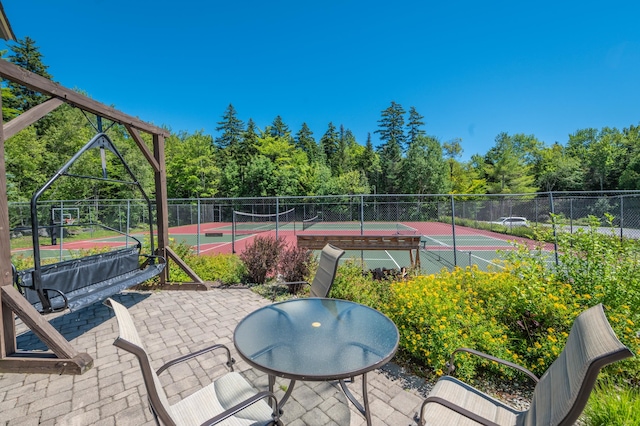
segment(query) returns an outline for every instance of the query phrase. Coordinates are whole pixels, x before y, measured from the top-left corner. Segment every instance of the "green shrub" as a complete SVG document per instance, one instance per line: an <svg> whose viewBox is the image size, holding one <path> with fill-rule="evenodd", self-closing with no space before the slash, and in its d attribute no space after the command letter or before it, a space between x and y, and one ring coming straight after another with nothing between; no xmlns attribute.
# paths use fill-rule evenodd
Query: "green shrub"
<svg viewBox="0 0 640 426"><path fill-rule="evenodd" d="M608 319L618 338L636 354L640 349L640 241L629 239L620 239L611 225L614 217L606 215L612 233L602 233L599 218L589 217L589 227L577 230L574 234L559 233L557 239L559 265L550 266L539 248L533 250L521 245L517 251L511 252L505 265L508 272L523 279L525 287L516 287L509 301L513 305L505 307L505 313L513 314L512 308L526 309L534 319L545 321L541 328L551 328L556 335L547 339L558 339L551 346L542 338L520 340L521 350L525 348L531 356L542 355L550 350L555 354L564 344L564 338L575 318L582 311L599 303L604 305ZM611 365L604 370L605 375L612 374L620 380L630 380L635 386L640 385L640 359L635 357ZM541 367L546 366L547 362L539 361Z"/></svg>
<svg viewBox="0 0 640 426"><path fill-rule="evenodd" d="M599 382L595 389L592 393L584 412L584 421L587 426L615 426L640 425L640 393L637 388L615 385L607 380Z"/></svg>
<svg viewBox="0 0 640 426"><path fill-rule="evenodd" d="M477 288L481 286L505 286L513 278L507 273L498 274L481 272L474 268L463 269L458 268L451 272L443 271L436 275L423 276L404 282L396 282L391 285L389 301L383 305L383 310L396 324L400 333L400 345L404 352L416 361L433 369L436 375L442 375L446 369L446 364L453 350L462 346L476 349L503 358L518 362L520 357L508 350L508 328L487 314L488 302L480 297ZM478 368L494 370L501 369L494 364L478 358L471 358L466 354L462 354L456 358L457 375L470 381L475 375Z"/></svg>
<svg viewBox="0 0 640 426"><path fill-rule="evenodd" d="M198 256L189 245L182 242L178 243L170 239L170 248L201 278L206 281L218 281L224 284L233 284L240 283L245 275L246 269L244 265L238 256L230 254L219 254ZM179 268L175 267L170 269L170 280L173 282L188 282L192 280L186 273Z"/></svg>
<svg viewBox="0 0 640 426"><path fill-rule="evenodd" d="M390 282L385 280L374 280L370 272L363 272L361 265L351 258L339 266L330 295L330 297L349 300L377 308L389 298L389 292Z"/></svg>

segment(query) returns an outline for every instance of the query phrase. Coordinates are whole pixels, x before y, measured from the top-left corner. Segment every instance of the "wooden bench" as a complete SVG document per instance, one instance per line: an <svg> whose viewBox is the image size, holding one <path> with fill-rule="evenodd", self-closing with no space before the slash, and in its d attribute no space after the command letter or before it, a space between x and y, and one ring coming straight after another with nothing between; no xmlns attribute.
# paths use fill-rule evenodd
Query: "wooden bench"
<svg viewBox="0 0 640 426"><path fill-rule="evenodd" d="M222 237L223 235L223 233L221 232L205 232L205 237Z"/></svg>
<svg viewBox="0 0 640 426"><path fill-rule="evenodd" d="M327 243L344 250L408 250L410 254L411 267L416 269L420 267L420 256L419 258L421 235L342 235L320 234L297 234L297 245L311 250L321 250ZM415 250L415 259L412 251Z"/></svg>

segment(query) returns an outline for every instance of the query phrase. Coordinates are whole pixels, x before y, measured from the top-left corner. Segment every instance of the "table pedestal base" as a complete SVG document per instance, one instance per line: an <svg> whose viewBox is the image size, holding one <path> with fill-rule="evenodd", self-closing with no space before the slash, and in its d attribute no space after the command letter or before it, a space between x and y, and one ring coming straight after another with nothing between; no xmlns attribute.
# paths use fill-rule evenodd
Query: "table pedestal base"
<svg viewBox="0 0 640 426"><path fill-rule="evenodd" d="M371 426L372 424L369 406L367 388L367 375L365 372L362 376L362 383L363 405L358 401L349 389L343 379L338 380L345 395L354 406L366 419L367 426ZM296 382L296 380L290 380L290 383L284 395L279 402L280 410L282 415L282 408L290 397ZM273 393L274 391L276 377L272 375L268 375L268 381L269 391Z"/></svg>

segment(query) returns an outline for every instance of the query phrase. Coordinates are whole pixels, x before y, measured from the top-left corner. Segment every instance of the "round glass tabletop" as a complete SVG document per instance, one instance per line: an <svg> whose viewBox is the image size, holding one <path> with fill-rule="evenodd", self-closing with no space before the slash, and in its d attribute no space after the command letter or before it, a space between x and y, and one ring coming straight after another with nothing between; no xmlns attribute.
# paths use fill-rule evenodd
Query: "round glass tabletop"
<svg viewBox="0 0 640 426"><path fill-rule="evenodd" d="M395 324L383 314L372 308L345 300L322 298L303 298L277 303L263 307L245 317L237 326L234 333L234 343L241 357L253 366L270 374L297 380L326 380L346 378L367 372L383 365L391 359L397 350L399 335Z"/></svg>

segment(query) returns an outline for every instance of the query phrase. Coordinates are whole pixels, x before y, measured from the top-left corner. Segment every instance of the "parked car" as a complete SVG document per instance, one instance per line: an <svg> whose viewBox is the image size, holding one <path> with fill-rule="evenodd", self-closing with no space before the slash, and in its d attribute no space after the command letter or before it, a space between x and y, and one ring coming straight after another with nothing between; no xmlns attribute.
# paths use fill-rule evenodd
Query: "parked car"
<svg viewBox="0 0 640 426"><path fill-rule="evenodd" d="M495 221L489 222L491 223L500 225L508 227L523 227L521 226L528 227L529 225L527 219L523 217L500 217Z"/></svg>

